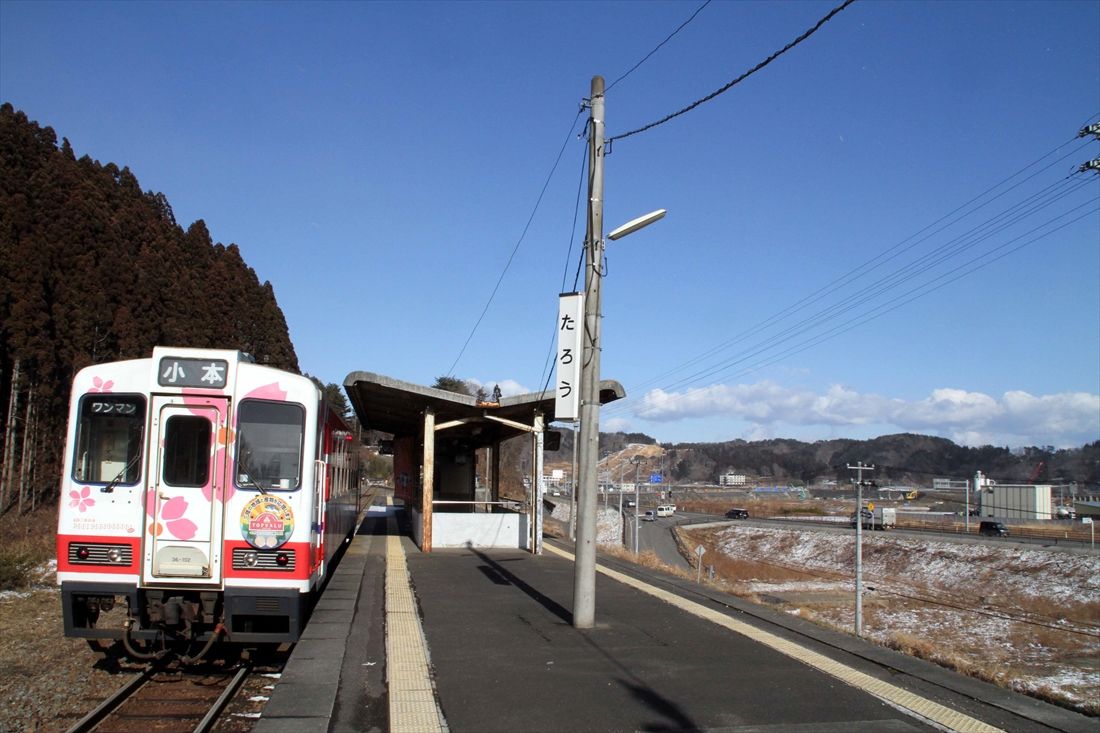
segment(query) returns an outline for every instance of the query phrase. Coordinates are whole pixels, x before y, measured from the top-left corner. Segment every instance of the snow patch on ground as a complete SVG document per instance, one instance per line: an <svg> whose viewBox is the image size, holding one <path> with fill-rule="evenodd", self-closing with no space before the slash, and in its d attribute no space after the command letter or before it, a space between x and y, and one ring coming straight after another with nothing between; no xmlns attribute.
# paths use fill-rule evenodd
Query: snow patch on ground
<svg viewBox="0 0 1100 733"><path fill-rule="evenodd" d="M917 645L925 656L984 670L983 675L1021 692L1052 694L1094 715L1100 708L1100 554L1056 551L1006 544L962 543L869 532L863 534L864 636L886 645ZM757 528L732 525L715 532L718 551L732 559L756 564L761 576L735 581L737 591L756 594L811 593L787 613L813 618L840 629L853 630L855 534L828 533L796 528ZM806 580L766 581L768 570L777 566L781 571L802 570L810 572ZM835 603L836 591L852 592L853 602ZM812 594L821 593L821 602L814 602Z"/></svg>
<svg viewBox="0 0 1100 733"><path fill-rule="evenodd" d="M992 546L896 536L885 533L865 533L863 537L863 574L865 583L884 582L897 578L908 584L954 588L978 598L996 595L1038 598L1059 602L1091 602L1100 600L1100 556L1081 553L1066 553L1001 544ZM784 565L843 575L854 575L854 536L797 529L762 529L734 526L720 532L720 550L731 558L751 560L762 558L774 560Z"/></svg>
<svg viewBox="0 0 1100 733"><path fill-rule="evenodd" d="M617 509L599 507L597 513L597 544L604 545L620 545L622 536L622 518ZM550 514L552 518L568 525L570 520L571 508L569 504L555 502L554 509Z"/></svg>

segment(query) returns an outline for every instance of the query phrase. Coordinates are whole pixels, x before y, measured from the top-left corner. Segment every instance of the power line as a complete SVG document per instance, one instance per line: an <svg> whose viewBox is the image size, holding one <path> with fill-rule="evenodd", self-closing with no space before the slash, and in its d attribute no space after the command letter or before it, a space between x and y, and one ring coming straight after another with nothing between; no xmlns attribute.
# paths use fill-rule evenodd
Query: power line
<svg viewBox="0 0 1100 733"><path fill-rule="evenodd" d="M1029 217L1087 185L1089 181L1071 175L1010 206L959 236L884 277L865 289L817 312L747 350L673 382L670 389L696 382L768 351L894 289ZM963 269L972 266L964 275L972 273L1066 226L1069 222L1034 238L987 262L982 260L1046 226L1055 223L1061 217L1055 217L1039 227L1012 239L880 305L832 330L844 332L937 290L962 276L952 278L938 285L934 284ZM822 299L837 284L846 284L880 267L887 260L877 262L914 237L910 237L772 317L654 379L643 384L643 389L665 376L670 376L704 360L801 310L807 305ZM1008 182L1052 153L1048 153L956 210L920 231L923 232ZM928 236L940 232L1004 195L1005 191L951 221ZM801 347L783 352L787 357L840 334L827 332L824 338L815 337ZM609 411L622 410L628 405L624 403L609 406ZM774 358L766 364L756 364L755 369L776 362ZM1048 169L1060 161L1056 160L1042 169ZM1065 143L1051 152L1056 152L1069 143ZM1072 213L1072 209L1059 216L1064 217ZM902 250L912 249L918 242ZM1017 188L1021 181L1007 190ZM1072 151L1063 158L1077 153Z"/></svg>
<svg viewBox="0 0 1100 733"><path fill-rule="evenodd" d="M736 376L742 376L818 345L850 331L946 286L1058 231L1075 222L1100 211L1100 206L1094 208L1055 228L1023 243L986 262L978 264L972 268L935 286L921 292L921 288L916 288L905 294L912 296L893 304L886 303L862 315L849 320L821 334L794 346L770 359L753 365ZM731 366L769 349L774 345L761 349L733 362L728 362L713 370L701 375L693 381L720 373ZM1015 241L1015 239L962 265L936 278L941 279L968 266ZM1040 226L1048 224L1056 220L1051 220Z"/></svg>
<svg viewBox="0 0 1100 733"><path fill-rule="evenodd" d="M581 168L575 200L573 220L571 227L570 241L563 268L563 272L561 288L561 292L566 292L565 288L567 280L568 269L577 228L577 221L579 217L581 197L583 192L585 183L588 158L589 145L585 145L581 159ZM576 278L573 285L573 291L576 287Z"/></svg>
<svg viewBox="0 0 1100 733"><path fill-rule="evenodd" d="M959 247L953 252L944 256L940 250L935 250L921 258L926 261L913 273L910 269L919 264L921 260L912 263L873 284L871 291L861 291L838 302L782 331L760 344L752 351L733 361L727 360L714 367L686 377L679 383L690 383L709 376L722 369L767 351L774 347L823 324L857 307L873 300L881 295L929 270L933 267L989 238L1003 230L1003 228L983 236L967 245ZM930 262L926 259L936 254L942 254L940 258ZM916 292L924 285L905 294ZM956 271L951 269L946 275Z"/></svg>
<svg viewBox="0 0 1100 733"><path fill-rule="evenodd" d="M705 8L710 4L711 0L706 0L703 4L698 7L690 17L686 20L644 57L626 72L605 88L605 95L617 84L631 74L685 27Z"/></svg>
<svg viewBox="0 0 1100 733"><path fill-rule="evenodd" d="M994 201L1062 161L1077 155L1082 146L1077 147L988 200L957 216L961 212L1063 148L1074 143L1076 139L1071 139L1038 158L968 201L872 258L819 288L812 293L766 319L680 365L664 372L642 383L639 387L643 389L701 362L789 317L826 297L839 287L847 285L872 272L885 264L980 210ZM1064 183L1064 179L1043 191ZM1014 207L1010 207L999 215L1012 211ZM958 241L958 237L947 243ZM922 237L928 230L934 230Z"/></svg>
<svg viewBox="0 0 1100 733"><path fill-rule="evenodd" d="M513 260L527 233L540 205L549 184L556 170L576 126L576 122L580 117L583 110L583 106L578 111L571 124L570 129L538 196L531 213L486 303L454 361L447 372L447 376L453 376L454 370L485 316L495 297Z"/></svg>
<svg viewBox="0 0 1100 733"><path fill-rule="evenodd" d="M579 216L581 196L585 181L589 146L585 144L581 160L581 170L575 199L573 219L570 230L570 238L563 270L561 292L565 292L565 284L567 280L568 270L577 228L577 221ZM543 385L540 391L540 400L546 394L550 381L553 377L553 370L550 366L554 351L554 347L557 336L556 313L555 315L555 324L551 330L551 336L542 372L538 382ZM584 255L583 249L581 254L582 260ZM574 280L574 291L577 283Z"/></svg>
<svg viewBox="0 0 1100 733"><path fill-rule="evenodd" d="M732 377L741 377L837 337L944 287L1064 228L1100 210L1096 207L985 262L980 260L1090 203L1086 202L1063 214L973 259L902 295L906 299L897 298L854 317L822 333L812 336L769 358L755 363ZM711 368L694 374L668 386L669 389L676 389L725 372L731 367L760 355L818 326L827 318L790 333L798 326L785 330L786 337L765 342L735 359L729 359ZM970 269L933 286L936 282L972 265ZM609 411L624 409L617 404L608 406Z"/></svg>
<svg viewBox="0 0 1100 733"><path fill-rule="evenodd" d="M758 71L811 36L827 22L854 2L856 0L847 0L835 8L804 33L753 67L714 92L661 119L626 133L610 137L606 141L607 145L611 145L615 141L649 130L688 112L718 96Z"/></svg>

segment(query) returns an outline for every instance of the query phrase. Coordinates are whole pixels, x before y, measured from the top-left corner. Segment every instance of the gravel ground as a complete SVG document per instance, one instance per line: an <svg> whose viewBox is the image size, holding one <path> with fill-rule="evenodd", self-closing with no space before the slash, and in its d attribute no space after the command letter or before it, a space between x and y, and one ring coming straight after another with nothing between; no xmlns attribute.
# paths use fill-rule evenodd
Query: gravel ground
<svg viewBox="0 0 1100 733"><path fill-rule="evenodd" d="M137 667L105 658L91 649L86 641L64 638L59 589L51 586L24 592L7 592L0 596L0 698L0 731L15 733L19 731L64 731L93 707L137 673Z"/></svg>
<svg viewBox="0 0 1100 733"><path fill-rule="evenodd" d="M115 655L93 651L86 640L64 638L59 589L51 584L44 583L29 592L0 592L0 733L49 733L64 731L142 670L141 665L119 661ZM224 733L247 733L258 716L277 678L281 664L268 661L252 675L224 713L215 730ZM122 623L121 608L116 608L110 616L101 617L101 624Z"/></svg>

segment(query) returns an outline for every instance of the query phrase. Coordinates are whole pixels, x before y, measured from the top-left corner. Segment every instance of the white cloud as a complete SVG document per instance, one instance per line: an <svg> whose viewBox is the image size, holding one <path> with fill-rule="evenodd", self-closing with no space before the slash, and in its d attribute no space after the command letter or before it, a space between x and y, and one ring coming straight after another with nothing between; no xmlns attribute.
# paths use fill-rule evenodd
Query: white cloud
<svg viewBox="0 0 1100 733"><path fill-rule="evenodd" d="M464 381L472 385L475 389L481 387L491 396L494 386L499 386L503 397L507 397L530 393L534 391L514 380L509 379L493 380L486 380L482 381L474 378L465 378Z"/></svg>
<svg viewBox="0 0 1100 733"><path fill-rule="evenodd" d="M984 394L955 389L935 389L929 398L911 403L902 403L891 421L916 427L957 426L984 426L1004 414L1004 408L996 399Z"/></svg>
<svg viewBox="0 0 1100 733"><path fill-rule="evenodd" d="M601 432L633 432L632 423L630 419L622 417L618 417L600 421L600 428Z"/></svg>
<svg viewBox="0 0 1100 733"><path fill-rule="evenodd" d="M740 432L751 434L782 434L782 426L882 426L884 431L895 430L942 434L962 444L1033 445L1077 446L1100 438L1100 394L1070 393L1037 396L1021 391L1009 391L999 398L982 393L952 388L934 389L928 397L916 400L905 400L860 392L835 384L820 394L808 389L786 387L767 380L753 384L717 385L677 392L653 390L645 395L636 411L637 417L654 422L670 422L693 418L727 417L750 424Z"/></svg>

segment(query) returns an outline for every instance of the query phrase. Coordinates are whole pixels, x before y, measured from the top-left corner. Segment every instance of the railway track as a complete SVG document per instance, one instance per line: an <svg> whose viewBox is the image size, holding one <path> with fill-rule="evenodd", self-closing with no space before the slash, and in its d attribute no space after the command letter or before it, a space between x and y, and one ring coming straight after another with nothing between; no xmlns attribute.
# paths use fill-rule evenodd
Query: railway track
<svg viewBox="0 0 1100 733"><path fill-rule="evenodd" d="M230 668L207 665L188 667L158 664L151 665L68 729L69 733L206 733L213 729L223 711L255 669L251 662L243 662Z"/></svg>

